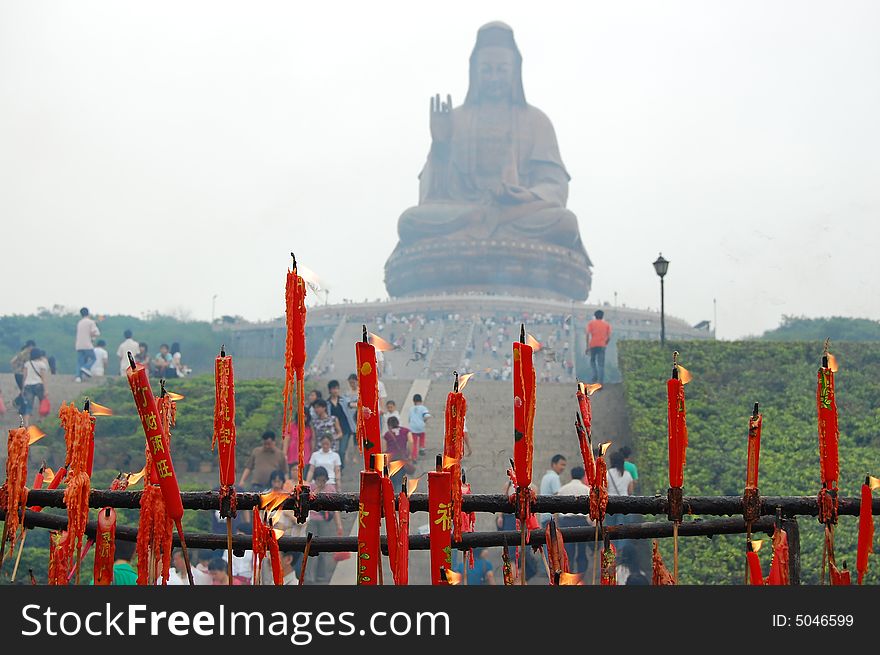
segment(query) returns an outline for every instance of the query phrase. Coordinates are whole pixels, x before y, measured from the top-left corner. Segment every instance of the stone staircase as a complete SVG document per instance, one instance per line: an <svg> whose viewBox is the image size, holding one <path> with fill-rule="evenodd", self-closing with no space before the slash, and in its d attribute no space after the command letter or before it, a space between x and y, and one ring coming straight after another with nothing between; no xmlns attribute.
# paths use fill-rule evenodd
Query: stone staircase
<svg viewBox="0 0 880 655"><path fill-rule="evenodd" d="M461 369L466 348L474 329L473 321L464 319L453 321L445 321L442 338L439 345L430 362L430 370L434 379L443 381L447 377L452 384L452 371Z"/></svg>

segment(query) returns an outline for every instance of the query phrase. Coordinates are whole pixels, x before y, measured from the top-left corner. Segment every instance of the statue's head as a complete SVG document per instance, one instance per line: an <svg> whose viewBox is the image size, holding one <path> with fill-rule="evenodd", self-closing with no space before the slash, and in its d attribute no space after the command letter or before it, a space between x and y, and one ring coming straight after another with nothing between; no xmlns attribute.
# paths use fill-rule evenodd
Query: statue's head
<svg viewBox="0 0 880 655"><path fill-rule="evenodd" d="M478 103L482 100L495 101L508 98L514 104L526 105L522 81L522 58L515 42L512 29L503 22L490 22L479 29L476 43L470 58L470 75L468 92L464 104Z"/></svg>

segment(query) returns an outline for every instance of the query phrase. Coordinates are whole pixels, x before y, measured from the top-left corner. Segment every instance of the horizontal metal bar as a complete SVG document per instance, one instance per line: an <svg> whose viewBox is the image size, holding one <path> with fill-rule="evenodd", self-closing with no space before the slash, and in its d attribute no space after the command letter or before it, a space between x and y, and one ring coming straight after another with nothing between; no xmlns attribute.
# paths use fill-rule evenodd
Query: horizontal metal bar
<svg viewBox="0 0 880 655"><path fill-rule="evenodd" d="M686 514L713 516L742 516L742 498L738 496L684 496L684 510ZM659 496L609 496L607 511L610 514L651 514L662 515L667 513L667 497ZM763 496L761 508L762 515L775 515L778 507L784 516L818 516L818 505L816 496ZM587 513L589 502L587 496L538 496L532 506L532 512L563 513ZM113 491L92 489L89 501L90 507L139 508L141 491ZM309 508L318 511L335 511L353 512L358 510L358 494L354 493L314 494L309 501ZM506 495L463 495L462 511L513 513L514 505ZM194 510L219 510L219 497L216 491L181 493L184 508ZM63 490L32 490L27 498L28 506L63 507ZM838 501L838 514L855 516L859 514L860 497L840 497ZM237 493L238 508L249 509L260 504L260 493ZM410 499L410 507L413 512L427 512L427 494L413 494ZM880 514L880 497L874 497L872 511L874 515ZM292 497L283 504L284 509L295 509L296 499Z"/></svg>

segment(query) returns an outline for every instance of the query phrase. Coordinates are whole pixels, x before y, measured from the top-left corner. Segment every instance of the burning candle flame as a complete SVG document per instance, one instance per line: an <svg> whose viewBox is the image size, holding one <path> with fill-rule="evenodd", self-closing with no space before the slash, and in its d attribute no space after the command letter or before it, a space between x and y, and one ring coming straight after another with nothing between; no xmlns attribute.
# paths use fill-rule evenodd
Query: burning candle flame
<svg viewBox="0 0 880 655"><path fill-rule="evenodd" d="M444 456L443 461L443 470L449 470L454 466L459 463L459 460L455 458L447 456Z"/></svg>
<svg viewBox="0 0 880 655"><path fill-rule="evenodd" d="M260 495L260 508L271 512L283 504L289 496L288 492L280 491L271 491Z"/></svg>
<svg viewBox="0 0 880 655"><path fill-rule="evenodd" d="M560 576L559 583L560 586L569 585L581 585L583 584L582 580L583 578L582 574L571 573L567 572L562 572Z"/></svg>
<svg viewBox="0 0 880 655"><path fill-rule="evenodd" d="M113 414L112 409L97 403L93 401L90 401L89 404L90 413L94 416L112 416Z"/></svg>
<svg viewBox="0 0 880 655"><path fill-rule="evenodd" d="M542 349L542 345L532 334L526 334L526 344L532 347L533 351L536 352L540 351Z"/></svg>
<svg viewBox="0 0 880 655"><path fill-rule="evenodd" d="M407 481L407 497L411 496L417 489L419 485L420 478L416 478Z"/></svg>
<svg viewBox="0 0 880 655"><path fill-rule="evenodd" d="M578 382L578 385L582 393L588 396L590 396L597 391L602 388L603 385L598 383L586 384L587 383Z"/></svg>
<svg viewBox="0 0 880 655"><path fill-rule="evenodd" d="M284 536L284 530L277 528L273 528L273 531L277 540Z"/></svg>
<svg viewBox="0 0 880 655"><path fill-rule="evenodd" d="M835 356L829 352L827 353L828 363L828 368L835 374L838 370L838 364Z"/></svg>
<svg viewBox="0 0 880 655"><path fill-rule="evenodd" d="M880 488L880 478L877 478L872 476L868 476L869 483L869 487L870 487L872 491L877 489Z"/></svg>
<svg viewBox="0 0 880 655"><path fill-rule="evenodd" d="M406 460L396 460L388 463L388 473L389 477L394 476L397 472L401 470L406 463Z"/></svg>
<svg viewBox="0 0 880 655"><path fill-rule="evenodd" d="M752 552L757 553L761 550L762 546L763 546L764 540L753 540L749 543L751 543Z"/></svg>
<svg viewBox="0 0 880 655"><path fill-rule="evenodd" d="M47 484L51 483L55 476L55 472L50 468L46 467L43 473L43 484Z"/></svg>
<svg viewBox="0 0 880 655"><path fill-rule="evenodd" d="M134 485L144 477L146 470L146 466L139 471L140 472L134 473L128 473L128 485Z"/></svg>
<svg viewBox="0 0 880 655"><path fill-rule="evenodd" d="M460 585L461 583L462 575L459 573L450 569L444 569L447 581L449 585Z"/></svg>
<svg viewBox="0 0 880 655"><path fill-rule="evenodd" d="M612 445L613 441L608 441L603 443L599 445L600 452L600 456L604 456L608 449Z"/></svg>
<svg viewBox="0 0 880 655"><path fill-rule="evenodd" d="M390 343L374 333L370 332L368 333L369 343L378 351L386 352L395 350L395 346Z"/></svg>
<svg viewBox="0 0 880 655"><path fill-rule="evenodd" d="M473 377L474 373L467 373L459 376L459 387L457 391L462 392L470 379Z"/></svg>
<svg viewBox="0 0 880 655"><path fill-rule="evenodd" d="M184 395L173 392L167 391L166 395L169 399L176 402L182 400L186 397Z"/></svg>
<svg viewBox="0 0 880 655"><path fill-rule="evenodd" d="M321 291L324 285L319 276L313 271L304 265L297 263L297 273L315 293Z"/></svg>
<svg viewBox="0 0 880 655"><path fill-rule="evenodd" d="M31 425L27 427L27 432L29 436L28 445L32 445L47 435L35 425Z"/></svg>
<svg viewBox="0 0 880 655"><path fill-rule="evenodd" d="M687 369L680 365L676 365L679 373L679 378L683 384L689 383L692 379L692 375Z"/></svg>

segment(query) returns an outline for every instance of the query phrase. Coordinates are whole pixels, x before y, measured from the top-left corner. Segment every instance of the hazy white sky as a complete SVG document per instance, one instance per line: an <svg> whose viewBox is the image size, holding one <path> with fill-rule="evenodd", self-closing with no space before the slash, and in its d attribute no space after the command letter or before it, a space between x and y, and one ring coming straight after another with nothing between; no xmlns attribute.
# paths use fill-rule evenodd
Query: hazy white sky
<svg viewBox="0 0 880 655"><path fill-rule="evenodd" d="M467 60L479 25L499 19L513 26L523 57L526 98L552 119L571 181L569 207L575 212L595 270L591 302L617 299L630 306L659 306L658 281L650 265L660 250L672 262L667 280L667 311L693 322L712 318L712 300L717 297L719 337L732 338L775 327L781 314L880 316L877 288L880 196L880 38L880 4L873 2L534 2L496 1L466 2L12 2L0 0L0 216L3 238L1 313L24 313L57 303L111 313L188 308L196 318L209 318L214 293L218 311L263 320L283 313L283 278L290 250L332 285L331 300L385 297L382 266L396 243L396 218L417 200L417 176L429 148L428 97L438 91L461 103L467 87Z"/></svg>

